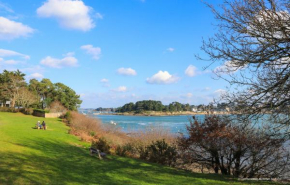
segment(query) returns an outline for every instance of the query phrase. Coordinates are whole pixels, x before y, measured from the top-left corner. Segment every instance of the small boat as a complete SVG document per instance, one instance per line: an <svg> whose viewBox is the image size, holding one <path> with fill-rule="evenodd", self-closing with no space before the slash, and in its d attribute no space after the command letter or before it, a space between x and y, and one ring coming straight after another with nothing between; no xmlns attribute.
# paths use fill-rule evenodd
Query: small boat
<svg viewBox="0 0 290 185"><path fill-rule="evenodd" d="M110 124L117 125L117 123L113 121L110 121Z"/></svg>

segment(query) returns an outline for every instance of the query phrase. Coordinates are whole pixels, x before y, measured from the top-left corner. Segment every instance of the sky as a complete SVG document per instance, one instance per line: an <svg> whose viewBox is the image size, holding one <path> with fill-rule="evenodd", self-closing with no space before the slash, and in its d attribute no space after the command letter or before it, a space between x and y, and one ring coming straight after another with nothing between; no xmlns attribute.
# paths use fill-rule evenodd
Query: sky
<svg viewBox="0 0 290 185"><path fill-rule="evenodd" d="M225 91L227 85L225 81L216 78L212 71L218 68L220 64L213 64L209 61L198 60L194 55L207 56L200 50L202 40L214 35L217 29L214 25L215 21L214 16L206 5L199 0L66 0L0 0L0 71L20 69L26 76L26 80L34 78L39 79L48 78L54 83L61 82L75 90L81 97L83 101L81 108L118 107L130 102L134 102L142 100L155 100L162 101L165 105L175 101L195 105L208 103ZM211 4L217 5L217 1L207 0Z"/></svg>

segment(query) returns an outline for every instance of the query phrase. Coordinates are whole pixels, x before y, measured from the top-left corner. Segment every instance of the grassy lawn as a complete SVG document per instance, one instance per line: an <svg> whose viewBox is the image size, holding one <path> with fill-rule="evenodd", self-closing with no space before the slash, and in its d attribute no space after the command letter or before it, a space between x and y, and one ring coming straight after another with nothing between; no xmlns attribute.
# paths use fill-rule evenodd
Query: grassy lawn
<svg viewBox="0 0 290 185"><path fill-rule="evenodd" d="M250 184L245 182L243 183L217 175L196 174L138 160L114 156L109 156L105 161L89 155L88 144L79 141L77 137L68 134L68 128L58 119L47 118L47 119L28 116L18 113L0 113L0 184L97 184L107 184L111 185L118 184L122 185L129 184L170 184L174 185L197 184ZM33 129L38 120L44 120L48 126L48 131ZM254 184L266 184L261 182Z"/></svg>

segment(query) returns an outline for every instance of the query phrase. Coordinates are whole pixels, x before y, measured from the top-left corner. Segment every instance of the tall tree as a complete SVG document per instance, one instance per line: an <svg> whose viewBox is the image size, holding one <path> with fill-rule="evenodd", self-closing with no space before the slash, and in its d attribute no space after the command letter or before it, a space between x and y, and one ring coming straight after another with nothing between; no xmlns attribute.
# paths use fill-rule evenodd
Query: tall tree
<svg viewBox="0 0 290 185"><path fill-rule="evenodd" d="M224 64L215 70L216 74L220 77L229 81L231 86L231 93L224 96L228 103L233 102L240 106L240 111L246 112L250 115L260 115L271 112L272 118L281 123L290 124L290 116L280 117L281 113L289 116L290 110L290 13L290 5L289 0L225 0L220 9L209 5L216 18L218 31L213 37L203 42L202 50L208 54L210 60L214 62L220 62Z"/></svg>
<svg viewBox="0 0 290 185"><path fill-rule="evenodd" d="M20 70L14 71L10 71L4 70L3 73L0 74L0 84L1 82L0 90L1 96L3 100L10 100L11 104L10 105L11 107L15 107L16 99L17 95L21 92L19 92L21 88L26 87L27 85L24 78L25 74L19 71Z"/></svg>
<svg viewBox="0 0 290 185"><path fill-rule="evenodd" d="M64 106L68 109L71 110L77 110L77 109L80 105L82 102L79 95L77 95L75 91L69 87L61 83L57 83L53 85L55 86L54 87L53 98L51 98L55 101L58 101Z"/></svg>

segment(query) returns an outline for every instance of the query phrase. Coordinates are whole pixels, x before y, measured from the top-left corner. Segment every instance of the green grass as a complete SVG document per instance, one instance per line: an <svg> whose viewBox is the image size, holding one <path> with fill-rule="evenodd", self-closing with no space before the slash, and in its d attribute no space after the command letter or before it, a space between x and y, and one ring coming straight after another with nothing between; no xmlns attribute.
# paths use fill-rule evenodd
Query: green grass
<svg viewBox="0 0 290 185"><path fill-rule="evenodd" d="M28 116L18 113L0 113L0 184L107 184L111 185L118 184L122 185L129 184L170 184L174 185L197 184L250 184L238 182L234 179L227 178L219 175L209 174L199 174L171 168L138 160L114 156L110 156L105 160L100 160L96 157L89 156L88 143L80 142L77 137L68 134L68 128L58 119L47 119ZM38 120L45 120L48 126L48 131L33 129ZM265 184L261 182L254 184Z"/></svg>

